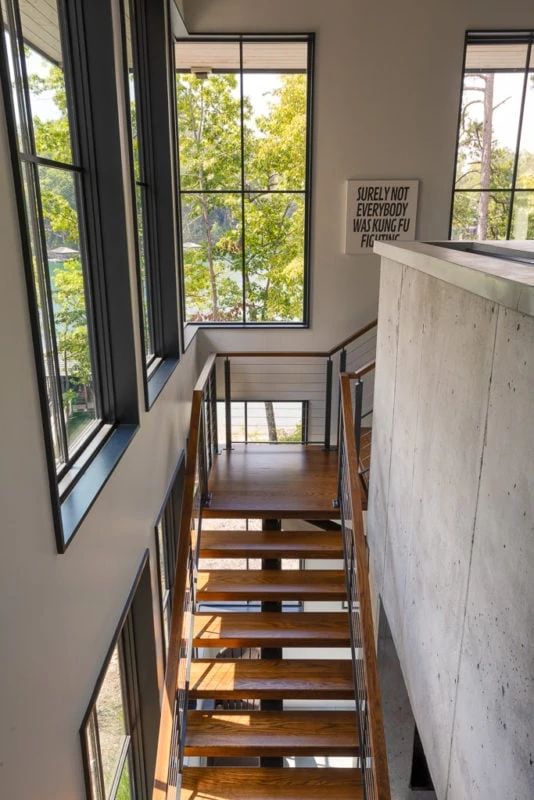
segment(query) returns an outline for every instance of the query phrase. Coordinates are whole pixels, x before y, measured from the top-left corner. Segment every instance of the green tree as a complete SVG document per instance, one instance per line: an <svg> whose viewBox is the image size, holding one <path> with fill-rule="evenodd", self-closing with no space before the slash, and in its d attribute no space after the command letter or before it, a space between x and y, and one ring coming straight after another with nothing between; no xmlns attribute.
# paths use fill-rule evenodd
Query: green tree
<svg viewBox="0 0 534 800"><path fill-rule="evenodd" d="M236 75L217 75L204 79L189 75L177 77L186 303L189 321L242 319L244 290L247 320L260 322L297 320L302 319L304 255L304 206L306 131L306 77L302 75L281 75L280 86L269 96L267 113L254 116L252 103L245 96L243 106L243 131L245 163L241 165L241 104ZM209 194L210 190L224 190L223 194ZM242 165L245 182L243 187L241 174ZM244 244L242 227L243 204Z"/></svg>

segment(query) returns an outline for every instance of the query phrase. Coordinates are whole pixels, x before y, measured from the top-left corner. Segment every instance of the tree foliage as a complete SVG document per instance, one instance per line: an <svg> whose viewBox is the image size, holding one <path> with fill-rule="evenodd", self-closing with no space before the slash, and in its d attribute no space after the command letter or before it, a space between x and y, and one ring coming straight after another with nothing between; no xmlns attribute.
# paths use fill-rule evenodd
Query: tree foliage
<svg viewBox="0 0 534 800"><path fill-rule="evenodd" d="M242 104L237 76L230 74L202 79L192 75L178 76L177 85L183 225L186 312L189 321L242 321L245 312L246 320L261 322L302 320L303 309L304 245L305 210L304 206L306 136L306 77L302 75L281 75L278 87L268 97L266 113L255 113L252 101L245 96Z"/></svg>
<svg viewBox="0 0 534 800"><path fill-rule="evenodd" d="M506 109L510 106L510 95L497 102L495 98L495 73L465 75L458 145L452 232L452 239L506 239L508 230L508 223L514 178L515 151L501 143L496 135L494 122L497 109L502 106ZM534 192L527 194L515 194L512 220L517 230L521 229L521 238L534 238ZM517 188L534 188L534 154L524 149L520 153L520 170L516 183ZM519 222L520 218L525 219L526 224ZM530 81L529 92L534 90Z"/></svg>

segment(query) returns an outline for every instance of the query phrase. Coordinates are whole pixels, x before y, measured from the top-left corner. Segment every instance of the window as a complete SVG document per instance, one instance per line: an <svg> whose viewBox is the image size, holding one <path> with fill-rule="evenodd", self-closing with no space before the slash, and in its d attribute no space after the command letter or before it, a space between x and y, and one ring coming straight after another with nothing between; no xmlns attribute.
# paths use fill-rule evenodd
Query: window
<svg viewBox="0 0 534 800"><path fill-rule="evenodd" d="M149 561L146 552L132 589L80 730L87 794L89 800L143 800L151 795L151 782L157 744L159 713L159 698L152 617Z"/></svg>
<svg viewBox="0 0 534 800"><path fill-rule="evenodd" d="M451 229L451 239L534 239L534 54L533 50L534 32L500 33L472 33L467 34L462 98L460 110Z"/></svg>
<svg viewBox="0 0 534 800"><path fill-rule="evenodd" d="M215 40L192 39L177 42L175 52L179 154L184 316L186 323L307 324L307 281L309 250L311 91L312 35L281 39L238 37Z"/></svg>
<svg viewBox="0 0 534 800"><path fill-rule="evenodd" d="M172 600L177 554L178 540L180 527L183 486L185 474L185 459L183 451L172 480L171 486L156 524L156 544L159 580L159 596L165 658L168 650L171 622Z"/></svg>
<svg viewBox="0 0 534 800"><path fill-rule="evenodd" d="M146 0L122 0L122 22L126 84L127 114L129 118L133 206L136 213L138 281L145 367L146 403L148 409L177 362L179 350L178 330L177 275L175 264L173 181L171 166L174 143L170 134L167 88L169 81L168 59L166 51L165 4L151 5L147 14ZM158 43L149 51L149 40Z"/></svg>
<svg viewBox="0 0 534 800"><path fill-rule="evenodd" d="M83 443L102 423L102 405L92 303L93 289L89 275L84 202L84 171L76 141L76 126L64 69L64 53L61 41L57 9L51 4L47 31L36 29L37 22L28 6L25 14L15 17L17 10L14 4L4 10L7 22L5 35L16 120L16 128L23 183L26 217L29 230L41 343L45 364L47 400L55 459L59 479L68 470Z"/></svg>
<svg viewBox="0 0 534 800"><path fill-rule="evenodd" d="M63 552L135 432L138 416L134 345L131 310L123 298L129 294L129 282L116 91L110 76L114 76L114 54L111 9L96 8L91 4L69 8L68 17L54 0L41 4L21 3L17 0L1 0L0 66L21 224L21 231L51 487L53 511L59 552Z"/></svg>

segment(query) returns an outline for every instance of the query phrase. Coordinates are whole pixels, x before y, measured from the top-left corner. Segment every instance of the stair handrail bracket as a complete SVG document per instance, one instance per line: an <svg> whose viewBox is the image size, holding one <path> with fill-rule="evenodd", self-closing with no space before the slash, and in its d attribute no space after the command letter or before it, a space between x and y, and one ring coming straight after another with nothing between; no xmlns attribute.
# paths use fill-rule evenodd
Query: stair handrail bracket
<svg viewBox="0 0 534 800"><path fill-rule="evenodd" d="M214 456L217 451L216 398L216 354L210 354L194 387L191 408L189 435L186 454L186 465L173 593L170 637L162 700L154 783L152 800L174 800L179 787L183 753L184 727L187 709L187 677L191 653L191 634L192 610L194 605L197 537L195 528L198 524L202 506L207 496L207 483Z"/></svg>
<svg viewBox="0 0 534 800"><path fill-rule="evenodd" d="M341 414L339 498L347 575L347 585L357 709L363 779L366 800L390 800L390 789L379 680L368 566L368 557L362 510L362 488L360 478L351 392L351 381L360 378L360 374L341 373L340 378ZM355 657L361 647L361 658Z"/></svg>

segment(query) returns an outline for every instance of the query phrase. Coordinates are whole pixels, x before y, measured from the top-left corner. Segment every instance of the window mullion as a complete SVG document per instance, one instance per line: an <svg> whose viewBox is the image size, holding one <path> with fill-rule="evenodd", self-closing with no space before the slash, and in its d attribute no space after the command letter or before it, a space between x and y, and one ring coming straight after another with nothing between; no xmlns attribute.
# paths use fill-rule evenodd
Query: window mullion
<svg viewBox="0 0 534 800"><path fill-rule="evenodd" d="M527 49L525 69L520 110L516 145L513 169L511 185L511 193L506 235L508 241L511 237L515 198L515 193L521 146L523 121L529 77L530 77L529 70L532 48L532 42L529 42Z"/></svg>
<svg viewBox="0 0 534 800"><path fill-rule="evenodd" d="M241 240L242 262L242 317L243 323L247 323L246 304L247 294L246 287L247 277L246 254L246 220L245 197L245 152L244 129L244 86L243 63L243 39L239 39L239 50L240 66L239 70L240 90L240 137L241 159Z"/></svg>

